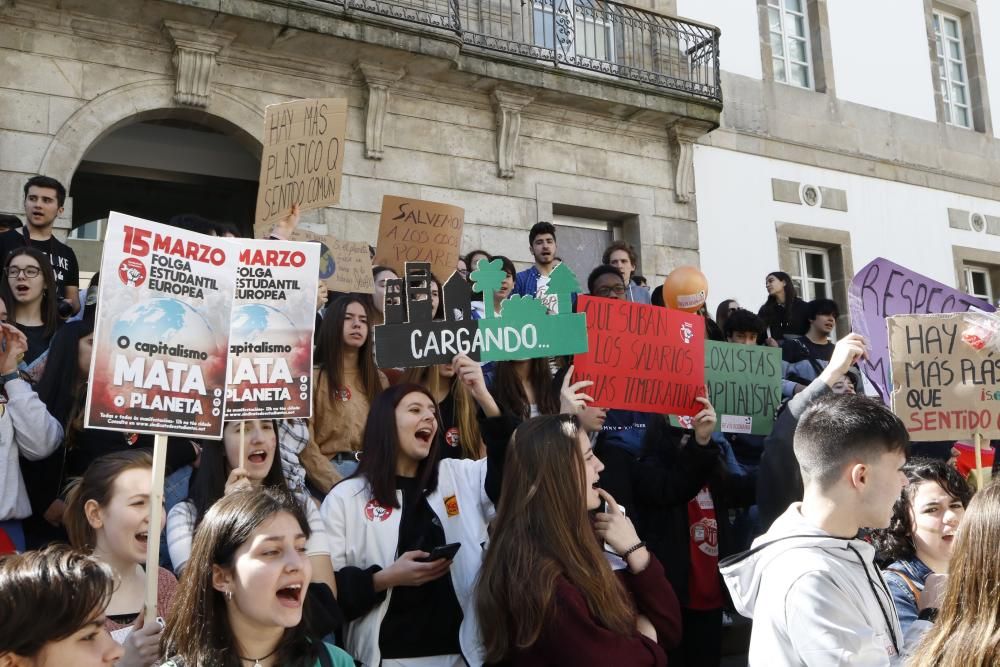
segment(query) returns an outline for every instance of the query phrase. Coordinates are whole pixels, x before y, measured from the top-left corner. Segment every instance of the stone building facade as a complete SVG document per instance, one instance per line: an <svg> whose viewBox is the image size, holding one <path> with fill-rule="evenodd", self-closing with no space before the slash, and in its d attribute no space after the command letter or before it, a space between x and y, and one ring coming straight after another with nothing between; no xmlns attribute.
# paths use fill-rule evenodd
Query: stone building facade
<svg viewBox="0 0 1000 667"><path fill-rule="evenodd" d="M678 0L677 14L720 26L722 83L726 104L718 129L700 139L695 148L700 259L712 285L711 305L730 297L755 310L765 299L764 278L777 268L792 275L807 298L832 295L846 312L848 285L855 272L879 255L995 303L1000 296L1000 67L1000 2L985 0L913 0L883 3L857 0ZM839 331L850 330L845 311Z"/></svg>
<svg viewBox="0 0 1000 667"><path fill-rule="evenodd" d="M462 206L466 212L464 249L484 248L524 264L530 260L526 232L536 221L549 220L565 226L560 252L582 272L611 237L627 238L641 248L641 268L652 280L679 264L698 262L698 235L693 190L693 143L717 126L722 105L718 79L718 31L711 26L678 21L659 12L586 0L285 0L0 0L0 212L21 214L21 186L29 176L43 172L73 186L59 229L84 238L72 240L84 269L95 270L100 257L100 221L111 209L161 220L182 212L204 213L249 228L265 106L299 97L345 97L349 105L342 203L305 216L308 226L351 240L375 241L382 194L413 196ZM662 12L676 9L670 0L656 5Z"/></svg>

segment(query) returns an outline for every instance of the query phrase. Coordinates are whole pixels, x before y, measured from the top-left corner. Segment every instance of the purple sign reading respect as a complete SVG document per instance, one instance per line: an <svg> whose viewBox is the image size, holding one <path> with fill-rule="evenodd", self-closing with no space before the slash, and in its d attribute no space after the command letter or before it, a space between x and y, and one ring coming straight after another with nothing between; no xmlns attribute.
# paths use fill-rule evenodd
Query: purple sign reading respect
<svg viewBox="0 0 1000 667"><path fill-rule="evenodd" d="M888 404L891 387L887 328L885 318L893 315L910 314L932 314L966 312L973 307L990 312L997 310L992 305L883 258L876 258L855 275L849 289L849 307L854 332L861 334L869 341L869 360L860 360L859 366L884 401Z"/></svg>

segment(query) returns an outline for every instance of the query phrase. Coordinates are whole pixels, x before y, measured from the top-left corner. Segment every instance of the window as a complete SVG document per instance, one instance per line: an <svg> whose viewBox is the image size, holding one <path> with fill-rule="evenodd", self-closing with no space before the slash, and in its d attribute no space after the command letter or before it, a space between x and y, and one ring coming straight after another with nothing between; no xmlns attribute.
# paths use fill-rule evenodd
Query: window
<svg viewBox="0 0 1000 667"><path fill-rule="evenodd" d="M811 56L810 33L807 11L806 0L767 0L769 34L774 80L805 88L813 88L813 77L811 69Z"/></svg>
<svg viewBox="0 0 1000 667"><path fill-rule="evenodd" d="M567 55L600 60L608 62L615 62L615 54L612 24L601 4L592 0L575 0L567 3L575 18L572 42ZM533 26L534 44L549 49L556 49L554 31L554 0L533 0Z"/></svg>
<svg viewBox="0 0 1000 667"><path fill-rule="evenodd" d="M934 10L933 17L940 86L944 105L945 123L967 128L972 128L972 119L964 43L963 41L961 20L955 16Z"/></svg>
<svg viewBox="0 0 1000 667"><path fill-rule="evenodd" d="M86 223L73 228L67 236L72 239L95 240L99 240L103 238L102 231L104 220L98 219Z"/></svg>
<svg viewBox="0 0 1000 667"><path fill-rule="evenodd" d="M820 298L832 298L833 291L831 281L830 262L828 253L826 249L807 246L790 246L793 257L793 269L791 273L792 280L799 295L803 300L808 301Z"/></svg>
<svg viewBox="0 0 1000 667"><path fill-rule="evenodd" d="M557 213L553 215L552 223L557 227L558 252L562 260L567 263L583 285L592 269L601 264L604 250L614 239L621 237L621 227L618 223L606 220Z"/></svg>
<svg viewBox="0 0 1000 667"><path fill-rule="evenodd" d="M978 267L964 266L965 284L967 293L990 303L993 303L992 290L989 270L982 267Z"/></svg>

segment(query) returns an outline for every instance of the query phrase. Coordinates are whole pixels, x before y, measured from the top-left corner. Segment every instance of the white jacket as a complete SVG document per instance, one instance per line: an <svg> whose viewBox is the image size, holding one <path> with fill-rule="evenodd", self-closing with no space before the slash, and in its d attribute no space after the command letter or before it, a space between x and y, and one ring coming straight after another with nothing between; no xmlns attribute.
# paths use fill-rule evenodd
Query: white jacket
<svg viewBox="0 0 1000 667"><path fill-rule="evenodd" d="M45 405L25 380L15 379L5 384L8 400L0 417L0 515L0 521L28 518L32 511L18 461L19 455L33 461L45 458L54 452L62 440L63 430L58 421L48 413ZM48 508L35 508L41 512Z"/></svg>
<svg viewBox="0 0 1000 667"><path fill-rule="evenodd" d="M478 460L443 459L439 464L437 489L427 496L427 501L442 525L447 543L461 542L461 546L450 569L453 586L464 616L459 638L463 655L471 667L480 667L483 663L483 654L474 602L474 590L483 557L483 545L487 539L487 526L496 510L485 492L486 458ZM372 501L366 478L356 477L337 484L322 503L321 512L328 534L334 571L350 566L364 569L377 565L384 569L397 559L401 509L383 508ZM392 595L390 588L383 602L346 627L346 650L367 667L378 667L381 663L379 632ZM402 505L402 493L397 491L397 502Z"/></svg>
<svg viewBox="0 0 1000 667"><path fill-rule="evenodd" d="M897 664L903 651L904 639L890 593L874 561L875 549L865 541L833 537L808 523L800 512L801 503L794 503L774 523L768 532L754 541L751 550L720 562L720 569L738 612L753 619L749 658L750 667L817 666L887 666Z"/></svg>

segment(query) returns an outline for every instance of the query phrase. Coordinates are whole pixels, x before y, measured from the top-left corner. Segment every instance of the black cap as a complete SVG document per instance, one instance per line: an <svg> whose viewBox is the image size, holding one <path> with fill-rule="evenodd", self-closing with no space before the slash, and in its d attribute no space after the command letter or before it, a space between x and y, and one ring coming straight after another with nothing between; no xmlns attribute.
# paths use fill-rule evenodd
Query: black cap
<svg viewBox="0 0 1000 667"><path fill-rule="evenodd" d="M0 214L0 227L5 227L9 229L13 229L22 227L22 222L16 215Z"/></svg>

